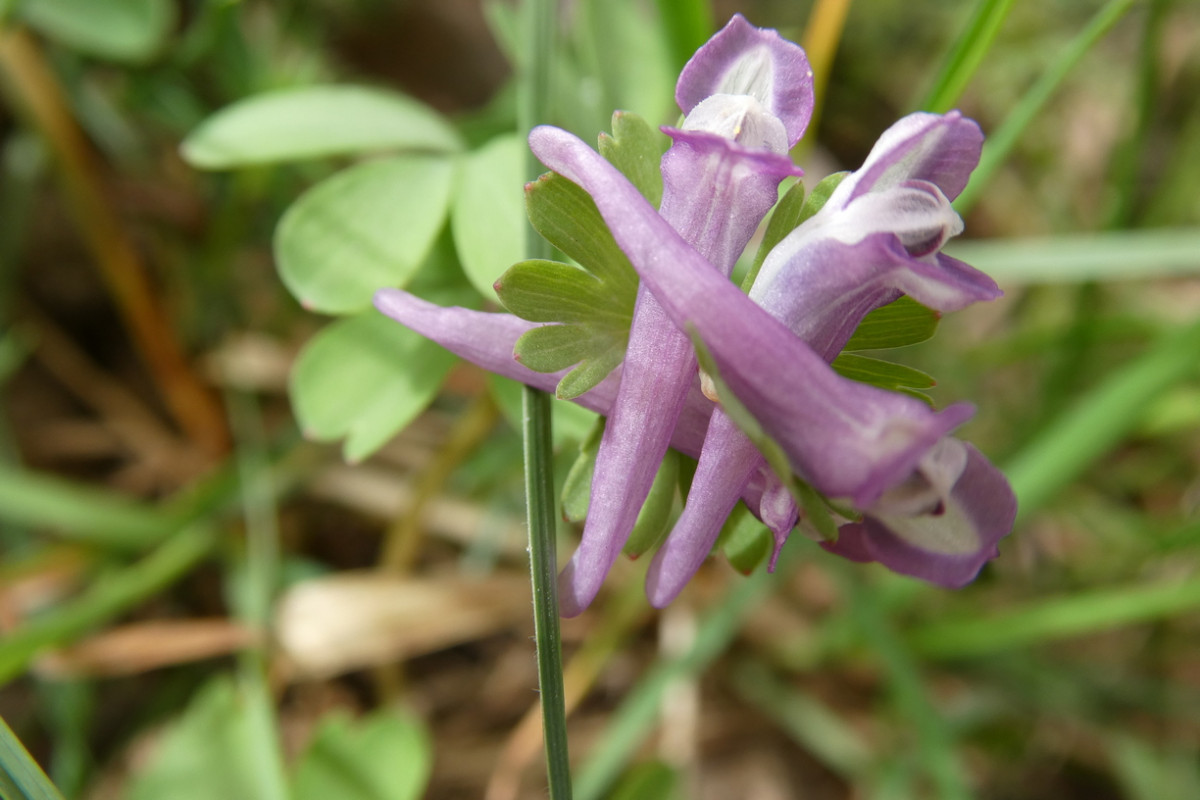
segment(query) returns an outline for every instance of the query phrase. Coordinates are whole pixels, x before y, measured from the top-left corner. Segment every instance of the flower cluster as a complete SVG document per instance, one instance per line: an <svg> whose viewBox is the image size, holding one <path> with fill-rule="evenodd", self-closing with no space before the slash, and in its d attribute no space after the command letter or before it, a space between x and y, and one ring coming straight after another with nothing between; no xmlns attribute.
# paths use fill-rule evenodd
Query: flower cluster
<svg viewBox="0 0 1200 800"><path fill-rule="evenodd" d="M675 96L685 116L661 162L663 197L656 210L618 169L578 138L558 128L540 127L530 133L530 148L547 167L587 191L640 280L624 363L575 401L606 416L582 542L560 578L564 615L577 614L591 602L626 541L669 446L699 459L683 513L651 562L646 593L659 607L674 599L711 550L724 522L740 499L772 530L778 548L797 525L812 525L796 498L795 477L833 502L839 529L822 543L827 550L857 561L877 561L895 571L954 588L972 580L1011 528L1017 505L1006 480L977 450L949 435L973 413L964 403L937 412L920 399L842 378L830 366L866 314L905 295L941 313L1001 294L992 279L939 251L963 226L950 205L978 161L983 136L976 124L958 114L910 114L884 133L861 168L843 179L821 208L778 243L766 257L747 295L728 279L734 265L777 198L782 179L800 174L787 153L804 133L813 105L811 69L801 48L736 16L684 67ZM562 375L529 371L511 357L514 343L535 324L510 316L434 306L399 290L384 289L375 298L380 310L488 370L549 390ZM787 461L768 466L761 437L748 438L744 416ZM697 351L705 356L709 374L698 368Z"/></svg>

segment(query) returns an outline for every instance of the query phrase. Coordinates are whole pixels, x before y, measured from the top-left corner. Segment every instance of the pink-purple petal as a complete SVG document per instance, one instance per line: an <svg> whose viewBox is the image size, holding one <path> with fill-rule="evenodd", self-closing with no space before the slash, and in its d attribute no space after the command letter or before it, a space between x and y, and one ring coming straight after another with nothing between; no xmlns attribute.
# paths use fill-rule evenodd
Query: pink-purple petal
<svg viewBox="0 0 1200 800"><path fill-rule="evenodd" d="M923 180L937 185L951 201L960 194L978 162L982 147L983 135L977 123L953 111L944 115L915 113L902 118L881 135L861 168L840 184L828 202L834 207L840 207L868 192L884 190L908 180Z"/></svg>
<svg viewBox="0 0 1200 800"><path fill-rule="evenodd" d="M718 94L750 94L783 122L787 133L789 147L801 138L811 116L813 107L813 80L811 68L802 48L784 39L774 30L756 28L738 14L720 31L701 47L684 68L677 83L675 100L686 115L708 97Z"/></svg>

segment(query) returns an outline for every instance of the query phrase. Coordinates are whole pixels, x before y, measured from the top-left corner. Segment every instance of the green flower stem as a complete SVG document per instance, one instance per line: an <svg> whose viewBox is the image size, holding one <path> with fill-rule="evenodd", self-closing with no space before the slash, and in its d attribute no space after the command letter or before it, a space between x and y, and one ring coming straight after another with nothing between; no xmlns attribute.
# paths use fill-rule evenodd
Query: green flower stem
<svg viewBox="0 0 1200 800"><path fill-rule="evenodd" d="M572 791L569 767L559 614L556 580L557 576L550 396L526 386L523 397L523 432L531 578L534 607L535 637L550 799L569 800ZM549 118L550 70L553 57L556 22L556 7L553 0L528 0L523 7L527 48L519 96L519 125L524 133ZM549 247L530 226L526 233L528 258L548 258ZM526 164L526 176L533 180L543 170L530 152Z"/></svg>

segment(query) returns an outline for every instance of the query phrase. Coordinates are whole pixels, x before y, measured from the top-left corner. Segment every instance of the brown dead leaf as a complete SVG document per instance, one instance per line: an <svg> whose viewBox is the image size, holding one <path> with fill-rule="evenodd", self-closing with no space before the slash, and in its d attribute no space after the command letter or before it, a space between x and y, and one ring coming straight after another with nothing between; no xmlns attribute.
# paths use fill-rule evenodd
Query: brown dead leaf
<svg viewBox="0 0 1200 800"><path fill-rule="evenodd" d="M523 578L497 574L477 579L456 575L441 577L411 577L359 572L340 574L299 583L282 596L276 613L276 631L280 646L295 679L320 679L357 669L428 653L507 629L529 616L529 586Z"/></svg>
<svg viewBox="0 0 1200 800"><path fill-rule="evenodd" d="M38 659L35 670L45 677L109 677L137 674L158 668L230 654L254 644L257 639L253 631L231 620L218 618L143 622L120 626L95 635L67 648L50 653Z"/></svg>

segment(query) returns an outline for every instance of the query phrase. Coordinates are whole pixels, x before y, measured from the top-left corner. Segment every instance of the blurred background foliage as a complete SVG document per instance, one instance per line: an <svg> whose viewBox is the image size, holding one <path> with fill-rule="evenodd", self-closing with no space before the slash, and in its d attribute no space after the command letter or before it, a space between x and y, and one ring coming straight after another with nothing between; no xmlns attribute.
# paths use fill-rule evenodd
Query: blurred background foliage
<svg viewBox="0 0 1200 800"><path fill-rule="evenodd" d="M0 4L0 392L0 713L68 798L542 797L522 505L515 389L353 314L336 321L301 308L287 287L328 313L325 291L345 291L325 237L292 239L282 220L340 176L358 169L362 222L394 233L385 267L442 302L485 303L489 266L509 249L520 178L510 60L522 58L512 6L468 0L11 0ZM564 625L572 747L579 797L1200 798L1200 277L1200 6L1180 1L956 4L863 0L849 6L843 32L806 42L833 54L818 128L798 154L811 177L857 165L885 126L938 96L937 75L967 78L955 105L984 125L996 154L964 207L969 238L950 251L997 276L1006 298L945 320L932 341L902 351L901 360L938 376L937 401L973 399L981 408L966 433L1009 472L1022 502L1020 525L975 585L954 594L833 559L797 539L778 573L744 578L715 558L674 606L652 614L641 595L640 562L622 563L594 609ZM812 2L569 3L553 120L592 140L618 107L673 123L672 78L685 57L734 11L802 41ZM235 158L201 148L231 105L270 92L326 86L374 87L376 125L319 104L268 113L233 141L267 149ZM978 67L943 68L978 10L1001 22ZM557 416L563 477L589 426L586 416ZM407 176L446 168L418 197L379 175L382 163ZM385 140L304 153L305 140L379 135ZM7 792L37 798L11 759L4 755ZM400 212L428 216L418 231Z"/></svg>

